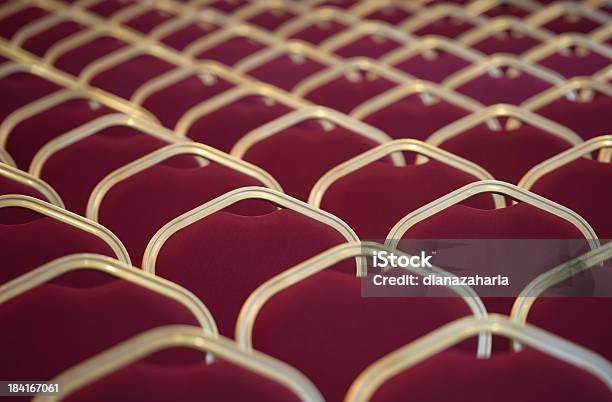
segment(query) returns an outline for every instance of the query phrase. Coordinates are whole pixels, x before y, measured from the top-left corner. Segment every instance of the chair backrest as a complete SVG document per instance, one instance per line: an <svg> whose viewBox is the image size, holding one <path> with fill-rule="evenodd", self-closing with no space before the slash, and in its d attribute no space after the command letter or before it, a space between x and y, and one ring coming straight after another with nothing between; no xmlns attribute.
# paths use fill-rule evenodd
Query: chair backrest
<svg viewBox="0 0 612 402"><path fill-rule="evenodd" d="M23 195L11 195L0 195L0 238L3 246L0 250L0 258L2 266L0 283L4 283L56 258L66 255L81 252L97 253L115 257L129 264L130 260L124 247L115 235L102 226L73 213L35 198Z"/></svg>
<svg viewBox="0 0 612 402"><path fill-rule="evenodd" d="M443 401L456 398L464 398L474 402L497 401L535 400L548 402L577 400L610 401L610 388L612 384L612 367L606 359L590 351L545 331L529 325L524 326L514 323L500 315L492 315L483 319L465 318L446 325L380 359L369 367L356 379L346 397L347 402L373 401L378 402L404 400L408 398L431 401ZM447 349L479 332L490 329L495 334L524 341L532 348L519 353L494 355L489 359L479 359ZM444 378L445 386L440 388L440 378Z"/></svg>
<svg viewBox="0 0 612 402"><path fill-rule="evenodd" d="M172 219L218 196L236 188L248 186L263 186L280 190L280 186L268 173L257 167L203 144L185 143L167 146L134 161L110 173L96 185L89 198L87 209L87 218L100 222L117 234L124 243L134 261L141 261L147 243L157 230ZM239 206L233 211L244 214L268 212L273 208L268 205L250 204Z"/></svg>
<svg viewBox="0 0 612 402"><path fill-rule="evenodd" d="M352 229L339 219L321 210L313 208L301 201L269 189L254 187L236 189L214 199L176 218L161 228L150 241L145 252L142 265L144 270L185 286L202 299L211 310L223 335L231 337L240 308L248 296L261 284L275 275L337 244L358 240ZM259 198L282 208L257 216L240 216L226 210L234 204ZM341 269L354 273L355 265L347 264Z"/></svg>
<svg viewBox="0 0 612 402"><path fill-rule="evenodd" d="M401 29L409 32L417 36L436 35L452 38L456 38L461 34L471 29L479 26L488 22L487 18L482 16L473 14L466 11L459 5L446 3L424 8L412 18L400 25Z"/></svg>
<svg viewBox="0 0 612 402"><path fill-rule="evenodd" d="M0 286L0 316L4 324L0 343L5 364L0 368L3 378L27 379L34 378L49 380L77 363L147 329L170 324L187 324L200 326L200 330L216 336L216 327L211 315L203 304L189 292L174 284L159 278L155 278L139 270L111 258L90 254L75 254L51 262L12 281ZM157 358L156 364L192 361L194 357L174 354Z"/></svg>
<svg viewBox="0 0 612 402"><path fill-rule="evenodd" d="M321 395L314 385L301 373L287 364L258 352L246 352L238 348L232 342L221 337L213 337L196 327L175 325L158 328L140 334L81 363L57 376L54 380L64 384L62 396L39 396L33 401L40 402L71 401L101 401L126 397L132 400L162 401L176 399L186 402L200 400L203 394L207 399L232 402L245 401L286 401L323 402ZM204 358L187 366L173 366L153 367L144 360L161 352L170 352L177 348L190 349L203 355L207 353L214 355L215 361L207 364Z"/></svg>
<svg viewBox="0 0 612 402"><path fill-rule="evenodd" d="M0 195L17 194L26 195L46 201L61 208L65 207L63 202L55 190L45 182L25 172L4 163L0 163Z"/></svg>

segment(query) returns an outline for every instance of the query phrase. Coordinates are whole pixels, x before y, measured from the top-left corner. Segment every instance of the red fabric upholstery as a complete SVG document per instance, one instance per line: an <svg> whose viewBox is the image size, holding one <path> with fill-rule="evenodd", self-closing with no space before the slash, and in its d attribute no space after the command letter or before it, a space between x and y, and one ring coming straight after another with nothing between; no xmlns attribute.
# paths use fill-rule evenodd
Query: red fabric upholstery
<svg viewBox="0 0 612 402"><path fill-rule="evenodd" d="M248 22L255 25L268 30L273 31L275 30L283 24L297 16L293 13L284 9L270 9L262 12L248 19Z"/></svg>
<svg viewBox="0 0 612 402"><path fill-rule="evenodd" d="M144 331L161 325L178 324L197 325L197 321L191 312L178 302L136 285L120 280L116 280L100 286L85 288L77 288L51 283L40 285L0 305L0 313L3 323L0 346L4 363L0 368L1 378L12 378L16 380L28 380L32 378L48 380L83 360ZM71 275L84 275L88 272L75 272L60 277L68 280Z"/></svg>
<svg viewBox="0 0 612 402"><path fill-rule="evenodd" d="M154 114L161 122L165 126L169 128L173 128L183 114L193 106L210 98L234 86L229 82L218 78L214 83L210 84L205 83L201 78L196 75L191 75L175 84L160 90L151 95L143 102L143 106Z"/></svg>
<svg viewBox="0 0 612 402"><path fill-rule="evenodd" d="M321 176L333 167L379 144L360 135L341 127L336 127L330 131L326 131L314 121L306 121L274 135L252 146L242 158L261 167L277 179L286 193L294 197L306 201L311 188Z"/></svg>
<svg viewBox="0 0 612 402"><path fill-rule="evenodd" d="M364 18L372 20L376 20L388 23L392 25L399 25L403 21L412 16L413 14L407 11L403 7L394 6L391 2L391 4L381 9L378 9L366 15Z"/></svg>
<svg viewBox="0 0 612 402"><path fill-rule="evenodd" d="M378 161L364 167L340 179L331 185L325 193L320 207L341 218L353 228L361 239L384 240L393 226L403 217L417 208L471 182L476 181L475 177L438 162L431 160L425 164L396 167L388 163ZM472 200L467 200L471 206L482 208L492 208L492 197L476 197Z"/></svg>
<svg viewBox="0 0 612 402"><path fill-rule="evenodd" d="M167 163L153 166L115 185L106 195L100 208L99 221L122 240L135 264L141 261L147 243L159 228L179 215L229 191L241 187L262 185L259 181L231 169L215 163L199 168L180 168ZM239 208L236 212L246 214L270 211L271 206L250 205Z"/></svg>
<svg viewBox="0 0 612 402"><path fill-rule="evenodd" d="M582 102L569 100L564 97L559 98L553 102L534 111L541 115L559 123L573 130L586 140L597 136L609 134L610 131L608 123L607 114L612 107L612 98L600 93L594 92L594 98L589 102Z"/></svg>
<svg viewBox="0 0 612 402"><path fill-rule="evenodd" d="M519 76L512 78L506 75L502 77L493 77L488 74L482 75L454 89L487 105L502 103L507 103L517 105L542 91L551 87L552 85L528 74L522 71Z"/></svg>
<svg viewBox="0 0 612 402"><path fill-rule="evenodd" d="M487 54L502 53L507 53L519 55L523 53L537 45L541 44L542 42L530 36L524 36L516 33L512 31L509 34L506 30L506 36L502 39L491 36L481 41L471 45L471 47Z"/></svg>
<svg viewBox="0 0 612 402"><path fill-rule="evenodd" d="M212 2L206 5L211 7L223 12L228 13L235 11L241 7L250 3L248 0L217 0Z"/></svg>
<svg viewBox="0 0 612 402"><path fill-rule="evenodd" d="M418 78L435 82L441 82L447 77L453 73L458 71L466 67L472 63L453 54L438 50L436 50L436 57L432 59L427 58L422 54L418 54L396 64L395 67Z"/></svg>
<svg viewBox="0 0 612 402"><path fill-rule="evenodd" d="M208 35L213 32L217 31L219 27L211 24L195 23L191 23L181 28L162 38L161 41L167 45L179 50L185 49L188 45L197 40Z"/></svg>
<svg viewBox="0 0 612 402"><path fill-rule="evenodd" d="M42 194L30 186L23 184L4 176L0 172L0 195L15 194L19 194L31 196L48 202L47 198Z"/></svg>
<svg viewBox="0 0 612 402"><path fill-rule="evenodd" d="M242 36L234 36L215 46L201 52L196 55L197 58L203 60L213 60L227 65L232 66L244 58L267 47L264 44L260 43L253 39Z"/></svg>
<svg viewBox="0 0 612 402"><path fill-rule="evenodd" d="M367 35L360 38L335 50L334 53L344 58L359 57L369 57L374 59L378 59L385 54L403 45L402 44L390 38L384 37L376 38L371 35Z"/></svg>
<svg viewBox="0 0 612 402"><path fill-rule="evenodd" d="M339 77L309 92L305 98L319 105L325 106L347 113L363 102L389 89L393 88L396 84L386 79L379 76L371 77L365 72L360 72L360 80L357 82L352 82L345 76Z"/></svg>
<svg viewBox="0 0 612 402"><path fill-rule="evenodd" d="M324 21L310 25L303 29L289 36L292 39L302 40L312 44L317 45L324 41L326 39L331 37L347 28L347 26L335 20L328 21Z"/></svg>
<svg viewBox="0 0 612 402"><path fill-rule="evenodd" d="M530 12L520 6L520 4L506 3L500 3L492 7L487 10L484 14L485 15L492 18L500 16L512 16L520 18L526 17Z"/></svg>
<svg viewBox="0 0 612 402"><path fill-rule="evenodd" d="M560 138L531 126L524 124L518 129L509 131L508 130L492 131L484 124L480 124L439 145L441 148L474 162L486 169L497 179L517 184L520 179L531 167L571 147L571 144Z"/></svg>
<svg viewBox="0 0 612 402"><path fill-rule="evenodd" d="M110 36L104 36L95 39L87 43L62 54L53 64L58 68L73 75L78 76L86 66L100 58L127 46L125 42Z"/></svg>
<svg viewBox="0 0 612 402"><path fill-rule="evenodd" d="M23 43L22 47L40 57L44 56L44 55L49 48L57 42L84 30L83 26L73 21L64 21L53 26L37 34L30 37Z"/></svg>
<svg viewBox="0 0 612 402"><path fill-rule="evenodd" d="M604 183L610 183L612 179L612 165L602 163L592 160L582 158L560 167L540 178L530 190L534 192L570 208L578 213L589 222L596 232L599 238L606 239L612 239L612 215L607 211L612 197L612 189Z"/></svg>
<svg viewBox="0 0 612 402"><path fill-rule="evenodd" d="M261 284L272 277L323 251L347 241L335 229L291 210L282 209L260 216L242 216L223 211L211 215L174 234L163 246L156 260L156 274L188 288L209 308L217 323L220 333L228 337L233 337L239 311L248 296ZM355 269L353 261L347 261L344 271L354 274Z"/></svg>
<svg viewBox="0 0 612 402"><path fill-rule="evenodd" d="M311 75L324 69L325 65L306 57L300 61L295 61L289 56L284 54L258 67L252 69L247 72L249 75L263 81L289 91L295 87L298 83Z"/></svg>
<svg viewBox="0 0 612 402"><path fill-rule="evenodd" d="M109 17L117 12L130 6L136 2L133 0L103 0L97 2L93 5L88 8L88 10L103 17Z"/></svg>
<svg viewBox="0 0 612 402"><path fill-rule="evenodd" d="M218 360L209 365L199 362L195 364L179 366L157 366L140 362L128 366L87 386L65 399L67 402L123 400L138 401L162 402L173 400L184 402L207 400L205 401L241 402L246 400L256 402L299 402L299 398L286 388L255 373L222 360Z"/></svg>
<svg viewBox="0 0 612 402"><path fill-rule="evenodd" d="M60 104L41 113L36 114L20 123L11 131L6 143L6 148L13 158L20 169L27 170L35 154L47 143L53 139L79 126L114 111L99 104L94 104L86 99L73 99Z"/></svg>
<svg viewBox="0 0 612 402"><path fill-rule="evenodd" d="M112 250L104 241L93 235L77 228L49 217L46 217L22 208L0 208L0 243L4 245L0 250L0 258L2 265L0 272L0 284L5 283L46 263L63 256L76 253L83 253L87 252L101 254L116 258Z"/></svg>
<svg viewBox="0 0 612 402"><path fill-rule="evenodd" d="M571 78L577 76L590 76L607 67L612 64L612 60L598 53L588 51L590 52L587 55L579 56L572 54L570 55L554 54L544 59L538 61L538 64L555 71L568 78Z"/></svg>
<svg viewBox="0 0 612 402"><path fill-rule="evenodd" d="M491 359L478 359L467 354L450 350L436 355L393 377L382 385L372 397L371 402L387 402L403 400L416 400L426 402L439 402L451 400L464 402L503 402L526 401L551 402L570 402L580 400L604 402L612 400L610 392L605 384L588 372L550 356L533 350L527 350L514 354L506 353L493 355Z"/></svg>
<svg viewBox="0 0 612 402"><path fill-rule="evenodd" d="M264 98L257 96L248 96L221 108L200 118L192 125L188 131L187 136L198 142L204 143L226 152L229 152L234 144L248 132L285 114L291 110L290 108L281 103L267 104Z"/></svg>
<svg viewBox="0 0 612 402"><path fill-rule="evenodd" d="M14 34L26 25L50 14L43 9L38 7L33 6L31 7L27 7L21 10L8 15L0 20L0 36L6 39L11 39Z"/></svg>
<svg viewBox="0 0 612 402"><path fill-rule="evenodd" d="M472 23L465 21L459 20L449 17L443 17L425 26L420 28L413 32L416 36L437 35L452 38L456 38L461 34L475 27Z"/></svg>
<svg viewBox="0 0 612 402"><path fill-rule="evenodd" d="M4 96L0 97L0 121L4 120L9 114L23 106L44 96L56 91L61 88L56 84L35 75L23 72L19 72L0 78L0 93L9 94L11 96Z"/></svg>
<svg viewBox="0 0 612 402"><path fill-rule="evenodd" d="M141 133L134 129L122 126L116 126L104 130L77 142L55 153L46 161L41 173L41 177L55 188L62 198L67 209L83 215L90 195L97 183L114 170L167 144L160 139Z"/></svg>
<svg viewBox="0 0 612 402"><path fill-rule="evenodd" d="M357 277L329 270L317 274L296 284L276 295L264 305L255 322L253 336L253 348L269 354L294 366L312 380L327 401L341 401L353 379L371 363L401 346L450 321L471 313L462 299L451 297L420 298L416 297L398 298L365 298L361 296L361 281Z"/></svg>
<svg viewBox="0 0 612 402"><path fill-rule="evenodd" d="M171 20L178 17L166 11L156 10L158 9L152 9L129 20L124 23L124 25L146 34L152 31L156 27L163 23Z"/></svg>
<svg viewBox="0 0 612 402"><path fill-rule="evenodd" d="M600 24L590 19L581 16L575 20L564 15L553 20L543 25L542 27L551 31L558 34L571 32L582 33L587 34L600 27Z"/></svg>

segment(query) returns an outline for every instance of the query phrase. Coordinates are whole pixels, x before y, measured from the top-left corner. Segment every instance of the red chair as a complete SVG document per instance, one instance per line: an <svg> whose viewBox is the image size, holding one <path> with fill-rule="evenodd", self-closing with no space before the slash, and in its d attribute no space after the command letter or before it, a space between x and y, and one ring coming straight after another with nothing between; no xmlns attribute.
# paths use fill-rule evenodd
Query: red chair
<svg viewBox="0 0 612 402"><path fill-rule="evenodd" d="M612 196L612 189L604 184L612 180L612 164L584 158L593 152L612 146L612 136L608 135L594 138L547 160L531 169L521 180L519 186L524 188L565 206L577 212L591 224L600 238L605 239L612 239L612 217L607 211L607 207Z"/></svg>
<svg viewBox="0 0 612 402"><path fill-rule="evenodd" d="M250 186L266 186L280 191L278 183L267 173L255 166L207 146L193 143L185 143L167 146L125 165L111 173L101 180L91 193L87 208L87 217L108 227L124 242L133 261L141 261L148 241L160 227L176 217L218 196L236 188ZM270 205L250 204L237 206L233 211L240 214L260 214L271 210Z"/></svg>
<svg viewBox="0 0 612 402"><path fill-rule="evenodd" d="M607 113L612 107L612 86L600 82L582 78L575 78L562 85L543 92L525 101L521 106L527 109L565 126L575 131L585 140L598 136L609 134L610 128Z"/></svg>
<svg viewBox="0 0 612 402"><path fill-rule="evenodd" d="M150 6L147 4L140 4L136 3L133 7L138 10L137 13L127 13L127 16L121 14L120 18L114 17L113 20L120 23L124 26L135 30L145 35L149 34L159 27L180 17L166 8L162 9L155 6Z"/></svg>
<svg viewBox="0 0 612 402"><path fill-rule="evenodd" d="M481 316L482 312L473 304L478 298L475 294L464 299L453 294L457 289L448 289L439 297L362 297L362 279L330 268L346 258L362 255L372 256L373 252L386 249L381 245L353 243L339 246L308 260L288 270L260 286L249 298L244 305L236 328L236 339L242 347L261 351L292 365L305 374L319 389L327 401L341 401L354 377L376 359L446 323L461 317L473 314ZM410 314L411 320L403 320L406 314ZM469 350L473 353L474 345L469 345Z"/></svg>
<svg viewBox="0 0 612 402"><path fill-rule="evenodd" d="M351 228L338 218L285 195L265 188L249 187L235 190L220 196L174 219L158 230L149 242L143 258L142 268L146 271L184 286L200 298L207 306L215 317L221 334L231 338L240 308L247 298L259 285L288 268L338 244L359 240ZM245 201L260 199L281 208L263 215L243 216L228 212L227 208ZM354 265L348 264L343 269L354 272ZM235 281L228 278L241 278Z"/></svg>
<svg viewBox="0 0 612 402"><path fill-rule="evenodd" d="M387 402L412 399L427 402L447 401L451 399L478 402L496 401L505 402L528 400L547 402L569 402L582 399L603 402L612 400L609 388L612 383L610 364L606 359L559 337L532 326L520 326L499 315L492 315L485 319L462 319L446 325L376 361L357 377L345 398L346 402ZM447 348L484 330L490 330L497 334L526 342L531 348L519 353L494 355L488 359L479 359ZM440 378L445 378L444 387L440 386ZM475 377L482 381L472 381Z"/></svg>
<svg viewBox="0 0 612 402"><path fill-rule="evenodd" d="M276 3L278 4L253 2L247 6L242 7L233 14L232 17L272 32L284 24L301 15L310 11L310 6L298 3Z"/></svg>
<svg viewBox="0 0 612 402"><path fill-rule="evenodd" d="M26 172L9 165L0 162L0 195L15 194L20 194L29 196L46 201L61 208L65 207L62 200L54 189L45 182L31 175Z"/></svg>
<svg viewBox="0 0 612 402"><path fill-rule="evenodd" d="M259 166L274 176L279 182L287 194L305 201L311 188L319 178L331 168L379 144L391 140L386 134L372 127L326 108L308 108L295 111L261 126L242 137L233 147L231 154Z"/></svg>
<svg viewBox="0 0 612 402"><path fill-rule="evenodd" d="M137 2L133 0L100 0L95 2L87 8L87 11L94 13L102 17L108 18L134 5Z"/></svg>
<svg viewBox="0 0 612 402"><path fill-rule="evenodd" d="M415 140L397 140L386 143L353 158L335 167L321 177L313 187L309 197L309 203L332 213L347 222L356 232L361 239L379 240L384 239L394 224L406 214L472 181L492 179L491 175L479 166L447 152ZM409 151L428 157L428 162L418 165L396 166L381 159L395 153ZM484 208L492 208L493 204L490 199L478 198L470 203L473 207ZM373 216L372 211L378 211Z"/></svg>
<svg viewBox="0 0 612 402"><path fill-rule="evenodd" d="M303 41L314 45L318 45L328 38L330 38L338 33L343 31L358 23L359 19L339 9L333 8L317 8L312 11L290 21L276 31L281 37Z"/></svg>
<svg viewBox="0 0 612 402"><path fill-rule="evenodd" d="M561 34L571 32L587 34L601 26L609 23L609 16L593 8L587 6L579 2L560 2L552 4L529 16L526 20L528 24L549 30L557 34Z"/></svg>
<svg viewBox="0 0 612 402"><path fill-rule="evenodd" d="M400 25L402 22L415 15L420 9L419 5L409 2L397 2L393 0L383 0L385 1L371 2L363 2L356 5L351 9L351 13L355 14L364 19L384 22L394 26Z"/></svg>
<svg viewBox="0 0 612 402"><path fill-rule="evenodd" d="M436 35L451 38L455 38L467 31L486 23L487 19L481 16L466 12L461 6L447 3L432 6L427 8L402 24L399 28L417 36Z"/></svg>
<svg viewBox="0 0 612 402"><path fill-rule="evenodd" d="M438 130L426 139L427 143L441 148L476 163L486 169L497 179L516 184L527 171L537 164L581 142L581 138L571 130L556 123L511 105L494 105L474 113ZM517 158L518 153L521 157Z"/></svg>
<svg viewBox="0 0 612 402"><path fill-rule="evenodd" d="M311 382L298 371L284 363L258 352L247 353L228 340L203 333L200 328L188 326L167 326L142 333L73 367L70 371L53 379L62 383L65 375L72 373L76 379L74 388L66 393L65 400L70 402L87 401L104 401L125 398L135 401L164 401L175 399L186 402L199 400L203 394L210 400L234 402L242 401L281 402L298 401L323 402L321 395ZM199 353L203 357L190 365L157 367L143 359L174 351L179 348ZM101 374L87 368L99 367L102 361L110 363ZM214 353L215 362L205 363L204 353ZM136 358L127 357L125 350L139 354Z"/></svg>
<svg viewBox="0 0 612 402"><path fill-rule="evenodd" d="M186 324L199 326L199 330L215 336L216 330L214 321L204 305L185 289L162 279L152 277L135 268L110 258L92 254L75 254L51 262L0 287L0 316L3 321L3 330L0 336L4 364L0 369L1 377L24 381L33 378L49 380L74 365L145 330L169 324ZM148 360L152 364L159 365L195 361L192 356L174 353Z"/></svg>
<svg viewBox="0 0 612 402"><path fill-rule="evenodd" d="M319 44L320 49L327 52L335 54L345 59L359 57L366 57L374 59L379 59L384 55L400 47L409 45L416 40L409 35L405 34L385 25L372 21L356 25L327 39Z"/></svg>
<svg viewBox="0 0 612 402"><path fill-rule="evenodd" d="M185 15L176 17L165 24L160 25L157 29L153 30L149 36L153 37L165 44L177 50L182 51L192 43L209 35L221 28L219 21L223 17L214 15L207 19L204 14L197 14L195 15ZM212 13L209 9L207 13Z"/></svg>
<svg viewBox="0 0 612 402"><path fill-rule="evenodd" d="M129 264L130 259L124 247L116 237L104 227L58 207L28 196L12 194L13 195L0 195L0 236L3 246L0 252L0 257L3 262L3 267L0 279L0 283L5 283L45 263L65 255L81 252L97 253L115 257Z"/></svg>

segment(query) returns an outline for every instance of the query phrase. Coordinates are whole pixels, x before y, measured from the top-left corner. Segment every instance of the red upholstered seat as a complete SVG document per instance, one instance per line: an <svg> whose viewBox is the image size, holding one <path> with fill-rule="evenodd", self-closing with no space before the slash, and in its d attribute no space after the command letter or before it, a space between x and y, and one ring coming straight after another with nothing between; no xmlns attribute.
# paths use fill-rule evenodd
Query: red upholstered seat
<svg viewBox="0 0 612 402"><path fill-rule="evenodd" d="M607 67L612 64L612 60L604 55L600 54L596 52L587 50L587 54L583 55L577 55L574 51L570 49L568 54L556 53L537 61L537 63L559 73L567 78L571 78L577 76L590 76Z"/></svg>
<svg viewBox="0 0 612 402"><path fill-rule="evenodd" d="M78 76L86 66L100 58L127 46L126 43L114 37L108 36L102 36L70 50L58 57L53 64L58 68L73 75Z"/></svg>
<svg viewBox="0 0 612 402"><path fill-rule="evenodd" d="M291 364L311 379L328 401L341 401L353 379L370 364L384 355L442 325L457 318L471 314L464 301L457 297L420 298L416 297L398 298L364 298L361 294L361 280L354 276L327 269L299 282L275 295L263 306L256 319L253 332L253 348Z"/></svg>
<svg viewBox="0 0 612 402"><path fill-rule="evenodd" d="M403 21L415 14L408 11L403 7L395 5L392 2L385 7L380 8L376 8L371 12L362 17L366 19L375 20L388 23L392 25L399 25Z"/></svg>
<svg viewBox="0 0 612 402"><path fill-rule="evenodd" d="M226 13L230 13L236 10L245 5L247 5L251 2L248 0L216 0L207 4L207 6L218 10Z"/></svg>
<svg viewBox="0 0 612 402"><path fill-rule="evenodd" d="M184 50L189 44L218 30L218 26L208 23L208 24L192 22L161 38L161 42L178 50Z"/></svg>
<svg viewBox="0 0 612 402"><path fill-rule="evenodd" d="M377 37L371 35L367 35L359 38L334 50L334 53L344 58L359 57L369 57L375 59L377 59L389 52L402 46L400 42L385 36Z"/></svg>
<svg viewBox="0 0 612 402"><path fill-rule="evenodd" d="M474 176L437 161L431 160L424 164L397 167L383 161L377 161L339 179L328 188L321 202L321 208L341 218L353 228L361 239L384 240L391 229L399 219L416 209L464 185L477 180ZM492 197L477 197L467 201L469 205L480 208L492 208Z"/></svg>
<svg viewBox="0 0 612 402"><path fill-rule="evenodd" d="M456 38L461 34L475 27L473 23L465 20L452 18L448 16L446 16L435 20L435 21L417 29L411 33L418 36L437 35L452 38Z"/></svg>
<svg viewBox="0 0 612 402"><path fill-rule="evenodd" d="M133 0L102 0L96 2L88 8L88 10L102 17L109 17L118 12L134 4L136 2Z"/></svg>
<svg viewBox="0 0 612 402"><path fill-rule="evenodd" d="M464 59L454 54L436 49L435 53L435 57L431 58L426 56L422 53L412 56L400 62L394 64L395 67L420 79L436 82L441 82L450 75L470 65L470 61Z"/></svg>
<svg viewBox="0 0 612 402"><path fill-rule="evenodd" d="M309 120L284 130L255 144L248 149L242 158L261 167L277 179L287 194L306 201L311 188L319 178L331 168L377 145L375 141L355 133L343 127L337 126L328 132L314 120Z"/></svg>
<svg viewBox="0 0 612 402"><path fill-rule="evenodd" d="M121 399L135 401L163 402L173 400L184 402L205 400L232 402L250 401L257 402L296 402L300 400L292 392L262 376L222 360L217 360L211 364L205 364L202 358L202 362L181 366L162 366L137 362L95 382L67 397L65 402L87 402L105 401Z"/></svg>
<svg viewBox="0 0 612 402"><path fill-rule="evenodd" d="M522 7L521 3L501 2L498 4L496 4L486 10L483 14L487 16L492 18L500 16L512 16L522 18L530 14L527 7Z"/></svg>
<svg viewBox="0 0 612 402"><path fill-rule="evenodd" d="M358 0L323 0L325 1L321 1L318 5L321 7L325 7L327 6L331 7L335 7L343 9L347 9L350 8L358 3Z"/></svg>
<svg viewBox="0 0 612 402"><path fill-rule="evenodd" d="M21 107L42 97L60 89L60 86L39 76L25 72L17 72L0 78L0 92L6 94L10 94L10 96L2 96L0 99L0 122L11 113Z"/></svg>
<svg viewBox="0 0 612 402"><path fill-rule="evenodd" d="M202 60L213 60L231 66L235 64L242 59L256 52L266 48L266 45L248 37L242 36L234 36L212 47L200 52L196 56L196 58Z"/></svg>
<svg viewBox="0 0 612 402"><path fill-rule="evenodd" d="M175 68L174 64L152 55L146 54L141 54L101 72L91 79L91 85L101 88L124 98L128 100L142 84Z"/></svg>
<svg viewBox="0 0 612 402"><path fill-rule="evenodd" d="M347 25L333 19L331 20L324 20L310 25L290 35L290 38L304 41L312 44L317 45L336 34L348 28Z"/></svg>
<svg viewBox="0 0 612 402"><path fill-rule="evenodd" d="M40 57L44 56L47 50L54 44L59 41L67 38L73 35L83 31L85 27L73 21L64 21L50 27L36 34L29 37L22 45L22 47Z"/></svg>
<svg viewBox="0 0 612 402"><path fill-rule="evenodd" d="M254 95L242 98L203 116L193 123L187 132L187 136L195 141L209 145L225 152L229 152L237 141L250 131L283 115L292 110L286 105L276 101L271 104L263 97Z"/></svg>
<svg viewBox="0 0 612 402"><path fill-rule="evenodd" d="M6 39L11 39L15 33L28 24L33 22L50 14L42 8L34 6L27 6L20 10L9 14L0 19L0 36Z"/></svg>
<svg viewBox="0 0 612 402"><path fill-rule="evenodd" d="M585 16L579 16L576 18L565 14L545 23L542 27L558 34L573 32L587 34L600 27L601 24Z"/></svg>
<svg viewBox="0 0 612 402"><path fill-rule="evenodd" d="M147 11L132 18L122 23L126 26L136 30L144 34L148 34L150 32L155 28L165 22L170 21L177 17L177 16L167 11L164 11L152 8L152 9Z"/></svg>
<svg viewBox="0 0 612 402"><path fill-rule="evenodd" d="M47 143L57 137L81 125L113 112L113 110L94 101L82 98L68 100L35 115L19 123L11 130L6 142L6 148L16 162L17 166L24 170L28 169L35 154ZM39 129L44 126L44 130Z"/></svg>
<svg viewBox="0 0 612 402"><path fill-rule="evenodd" d="M612 189L606 183L612 182L612 164L599 162L591 159L580 158L560 167L538 179L530 189L532 191L567 207L577 212L590 223L600 238L605 239L612 239L612 215L607 211L612 197Z"/></svg>
<svg viewBox="0 0 612 402"><path fill-rule="evenodd" d="M4 176L0 170L0 195L13 194L19 194L26 195L43 200L43 201L47 201L46 197L41 193L32 187L16 181Z"/></svg>
<svg viewBox="0 0 612 402"><path fill-rule="evenodd" d="M250 23L265 29L272 31L276 30L278 27L296 17L296 14L286 9L279 8L277 9L272 9L263 11L251 17L246 20Z"/></svg>
<svg viewBox="0 0 612 402"><path fill-rule="evenodd" d="M286 54L283 54L263 64L247 71L248 75L265 82L289 91L295 87L299 82L327 67L321 63L304 56L298 59Z"/></svg>
<svg viewBox="0 0 612 402"><path fill-rule="evenodd" d="M401 400L416 400L426 402L439 402L451 400L477 402L497 401L502 402L529 401L552 402L570 402L580 400L604 402L612 400L610 392L606 385L588 372L543 353L533 350L525 350L518 353L503 353L495 354L489 359L478 359L470 355L452 350L448 350L438 354L392 377L378 388L370 400L374 402L393 402Z"/></svg>
<svg viewBox="0 0 612 402"><path fill-rule="evenodd" d="M512 31L504 31L503 35L500 39L494 35L488 37L476 43L469 45L473 48L487 54L502 53L507 53L519 55L542 43L541 41L531 36Z"/></svg>
<svg viewBox="0 0 612 402"><path fill-rule="evenodd" d="M143 106L154 114L161 122L165 126L169 128L173 128L183 114L192 107L232 87L233 84L217 76L213 81L209 81L200 76L194 74L188 76L169 86L157 91L146 98L142 103Z"/></svg>

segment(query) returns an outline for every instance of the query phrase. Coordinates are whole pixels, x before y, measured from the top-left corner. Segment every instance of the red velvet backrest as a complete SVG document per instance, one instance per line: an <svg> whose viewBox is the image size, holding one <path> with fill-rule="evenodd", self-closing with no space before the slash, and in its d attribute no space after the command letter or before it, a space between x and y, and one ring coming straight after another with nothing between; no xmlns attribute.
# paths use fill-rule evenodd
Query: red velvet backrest
<svg viewBox="0 0 612 402"><path fill-rule="evenodd" d="M58 85L38 76L24 72L19 72L0 78L0 93L7 94L11 96L4 96L0 97L0 121L4 120L12 112L29 103L35 101L44 96L62 88Z"/></svg>
<svg viewBox="0 0 612 402"><path fill-rule="evenodd" d="M0 172L0 195L15 194L19 194L26 195L43 200L48 202L49 200L41 193L34 188L4 176Z"/></svg>
<svg viewBox="0 0 612 402"><path fill-rule="evenodd" d="M200 52L195 57L201 60L214 60L229 66L232 66L246 57L266 48L266 45L254 39L244 36L233 36L218 44Z"/></svg>
<svg viewBox="0 0 612 402"><path fill-rule="evenodd" d="M564 54L556 53L538 61L538 64L555 71L568 78L579 76L590 76L607 67L612 63L611 59L597 52L590 51L585 55L577 55L572 53L568 54Z"/></svg>
<svg viewBox="0 0 612 402"><path fill-rule="evenodd" d="M432 58L426 56L422 53L415 55L395 64L395 67L418 78L435 82L441 82L450 75L470 65L471 62L451 53L438 49L434 49L436 57Z"/></svg>
<svg viewBox="0 0 612 402"><path fill-rule="evenodd" d="M271 60L264 64L247 71L249 75L257 79L268 83L289 91L293 89L299 82L327 67L325 65L305 56L300 60L292 59L290 55L283 54Z"/></svg>
<svg viewBox="0 0 612 402"><path fill-rule="evenodd" d="M24 26L50 14L41 7L30 6L29 7L25 7L21 10L11 13L0 20L0 36L6 39L11 39L15 33Z"/></svg>
<svg viewBox="0 0 612 402"><path fill-rule="evenodd" d="M455 88L456 91L473 98L487 105L502 103L518 105L533 96L553 86L549 83L531 75L527 72L521 71L520 75L513 77L505 75L501 77L493 77L486 73L475 78Z"/></svg>
<svg viewBox="0 0 612 402"><path fill-rule="evenodd" d="M361 57L369 57L374 59L378 59L384 55L402 46L402 44L391 38L382 36L378 39L371 35L366 36L363 36L334 50L334 53L344 58Z"/></svg>
<svg viewBox="0 0 612 402"><path fill-rule="evenodd" d="M82 32L85 28L81 25L73 21L63 21L41 32L31 36L23 42L22 47L40 57L43 57L47 50L54 44L59 41L77 33Z"/></svg>
<svg viewBox="0 0 612 402"><path fill-rule="evenodd" d="M66 52L59 56L54 63L54 66L70 74L77 76L81 73L86 66L100 58L106 55L128 46L128 44L116 38L109 36L102 36Z"/></svg>

